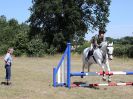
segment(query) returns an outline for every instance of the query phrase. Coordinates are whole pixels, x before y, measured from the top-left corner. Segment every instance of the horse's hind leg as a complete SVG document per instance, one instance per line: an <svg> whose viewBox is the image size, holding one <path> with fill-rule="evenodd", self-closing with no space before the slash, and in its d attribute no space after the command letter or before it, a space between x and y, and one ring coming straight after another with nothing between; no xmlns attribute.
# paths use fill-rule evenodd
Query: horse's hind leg
<svg viewBox="0 0 133 99"><path fill-rule="evenodd" d="M83 72L84 72L85 64L83 62L82 71Z"/></svg>
<svg viewBox="0 0 133 99"><path fill-rule="evenodd" d="M91 63L89 64L88 62L88 72L90 72L90 69Z"/></svg>
<svg viewBox="0 0 133 99"><path fill-rule="evenodd" d="M85 63L83 63L82 70L81 74L82 73L84 73ZM83 78L83 76L80 77Z"/></svg>

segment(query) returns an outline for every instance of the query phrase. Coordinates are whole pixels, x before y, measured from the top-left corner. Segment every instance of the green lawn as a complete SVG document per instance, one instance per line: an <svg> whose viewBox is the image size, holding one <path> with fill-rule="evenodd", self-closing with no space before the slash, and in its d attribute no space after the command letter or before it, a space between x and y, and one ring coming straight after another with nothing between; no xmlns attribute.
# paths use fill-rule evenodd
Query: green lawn
<svg viewBox="0 0 133 99"><path fill-rule="evenodd" d="M26 57L14 58L14 62L12 68L12 85L10 86L0 85L0 99L132 99L133 97L133 86L124 86L108 87L106 86L96 88L98 89L90 88L73 88L69 90L66 88L60 88L62 87L54 88L52 86L52 73L53 67L57 65L61 56L60 55L56 55L54 56L49 56L42 58L28 58ZM116 58L110 62L111 69L114 71L117 70L118 71L127 70L133 70L133 59L124 59ZM81 71L81 67L82 63L81 58L79 55L72 55L72 71ZM86 78L82 79L79 77L73 77L72 80L73 82L77 81L94 83L99 82L97 83L103 82L100 77L84 77ZM124 76L121 75L117 76L112 76L112 81L120 82L121 81L133 81L133 76ZM0 67L0 82L4 81L5 72L3 59L1 56ZM96 65L92 65L91 71L99 71L101 68Z"/></svg>

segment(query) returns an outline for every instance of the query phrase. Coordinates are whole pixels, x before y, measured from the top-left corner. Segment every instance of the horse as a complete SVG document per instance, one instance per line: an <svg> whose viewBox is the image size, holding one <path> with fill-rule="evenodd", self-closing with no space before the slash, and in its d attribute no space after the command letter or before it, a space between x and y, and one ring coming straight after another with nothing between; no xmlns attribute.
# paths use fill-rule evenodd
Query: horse
<svg viewBox="0 0 133 99"><path fill-rule="evenodd" d="M83 51L82 60L83 61L82 72L84 72L85 65L86 66L88 66L88 73L90 70L90 66L93 64L98 64L101 68L102 66L103 73L103 77L101 78L105 81L106 79L105 74L106 69L108 70L109 73L111 70L110 71L109 60L112 60L113 58L113 49L114 51L113 45L113 41L112 43L104 42L103 42L99 45L101 46L100 48L96 48L93 53L93 55L89 57L89 60L88 58L88 54L90 50L90 49L89 47L84 49ZM108 78L108 81L111 82L111 76L109 74ZM105 66L106 68L105 70Z"/></svg>

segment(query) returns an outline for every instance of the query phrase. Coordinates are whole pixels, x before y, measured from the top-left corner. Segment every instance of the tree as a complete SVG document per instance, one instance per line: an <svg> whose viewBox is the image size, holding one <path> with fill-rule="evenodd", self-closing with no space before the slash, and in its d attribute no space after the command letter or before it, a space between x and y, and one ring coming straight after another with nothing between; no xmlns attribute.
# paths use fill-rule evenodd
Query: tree
<svg viewBox="0 0 133 99"><path fill-rule="evenodd" d="M28 48L27 50L27 43L29 42L29 38L28 34L29 30L29 26L26 24L25 23L19 24L17 20L13 18L9 20L8 21L4 15L3 15L1 16L0 17L0 54L5 54L7 50L9 47L13 47L15 49L15 53L14 54L18 56L18 55L22 55L22 54L27 52Z"/></svg>
<svg viewBox="0 0 133 99"><path fill-rule="evenodd" d="M106 40L109 42L113 42L114 41L113 38L109 37L106 37Z"/></svg>
<svg viewBox="0 0 133 99"><path fill-rule="evenodd" d="M109 24L108 16L109 18L109 8L111 1L112 0L84 0L85 1L84 4L83 3L81 7L84 13L83 18L84 21L87 26L87 28L91 31L98 29L104 31L106 31L106 26L108 22ZM81 1L82 1L82 0L78 0Z"/></svg>
<svg viewBox="0 0 133 99"><path fill-rule="evenodd" d="M106 26L106 25L109 21L108 18L109 14L109 10L110 0L86 0L86 2L83 0L32 0L33 5L30 9L31 13L31 15L28 21L30 24L30 33L29 35L31 39L35 37L37 35L41 36L41 39L43 39L43 42L47 42L50 48L51 44L52 45L56 47L60 50L64 50L66 42L68 41L72 41L75 35L75 33L79 33L81 34L77 36L84 37L87 30L93 30L100 29L105 30Z"/></svg>
<svg viewBox="0 0 133 99"><path fill-rule="evenodd" d="M13 40L12 41L12 46L13 46L15 50L14 54L17 56L22 56L20 55L25 54L29 51L27 51L28 49L28 45L27 45L29 41L29 37L28 34L29 30L29 26L27 24L23 23L21 24L19 24L19 29L18 27L19 32L17 32Z"/></svg>
<svg viewBox="0 0 133 99"><path fill-rule="evenodd" d="M18 21L14 19L9 19L11 20L7 21L5 16L1 16L0 19L0 45L3 45L4 44L9 46L17 33L19 32L19 26Z"/></svg>

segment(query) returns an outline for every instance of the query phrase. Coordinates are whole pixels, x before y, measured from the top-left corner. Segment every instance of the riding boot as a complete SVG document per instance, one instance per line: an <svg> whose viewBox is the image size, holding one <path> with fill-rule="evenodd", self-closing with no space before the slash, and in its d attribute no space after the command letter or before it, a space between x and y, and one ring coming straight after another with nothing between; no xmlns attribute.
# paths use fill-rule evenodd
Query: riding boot
<svg viewBox="0 0 133 99"><path fill-rule="evenodd" d="M90 56L92 56L94 51L94 49L90 50L89 50L87 57L89 61Z"/></svg>

